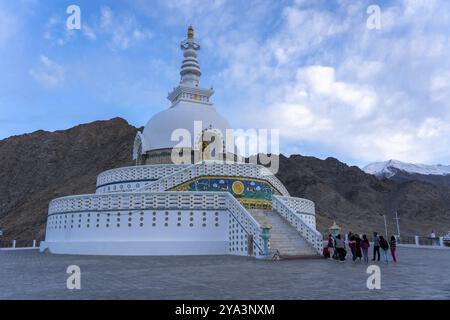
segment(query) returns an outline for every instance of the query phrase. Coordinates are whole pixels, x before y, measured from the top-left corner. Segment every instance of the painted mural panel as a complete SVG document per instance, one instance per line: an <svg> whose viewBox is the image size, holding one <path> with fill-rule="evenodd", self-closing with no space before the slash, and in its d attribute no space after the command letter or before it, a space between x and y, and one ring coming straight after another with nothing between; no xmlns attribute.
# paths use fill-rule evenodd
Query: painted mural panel
<svg viewBox="0 0 450 320"><path fill-rule="evenodd" d="M226 191L232 193L244 206L259 207L262 205L266 207L271 204L273 194L279 195L281 194L268 183L262 180L246 178L224 177L202 177L183 184L173 189L175 191Z"/></svg>

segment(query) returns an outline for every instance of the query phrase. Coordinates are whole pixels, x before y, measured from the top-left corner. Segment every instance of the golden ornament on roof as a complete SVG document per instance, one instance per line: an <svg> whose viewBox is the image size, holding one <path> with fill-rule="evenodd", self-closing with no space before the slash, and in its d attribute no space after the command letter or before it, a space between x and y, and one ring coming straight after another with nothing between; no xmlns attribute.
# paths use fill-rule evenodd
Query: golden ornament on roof
<svg viewBox="0 0 450 320"><path fill-rule="evenodd" d="M194 30L192 26L189 26L188 31L188 37L189 39L193 39L194 37Z"/></svg>

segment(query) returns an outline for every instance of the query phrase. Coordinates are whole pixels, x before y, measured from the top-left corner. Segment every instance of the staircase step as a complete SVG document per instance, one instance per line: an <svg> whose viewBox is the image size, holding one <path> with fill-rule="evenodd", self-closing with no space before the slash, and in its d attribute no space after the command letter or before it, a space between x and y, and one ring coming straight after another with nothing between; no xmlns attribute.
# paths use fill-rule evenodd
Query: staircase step
<svg viewBox="0 0 450 320"><path fill-rule="evenodd" d="M273 254L277 249L282 257L292 257L296 258L301 257L315 257L319 256L309 244L291 224L275 211L265 210L249 210L253 217L261 224L267 224L271 226L270 235L271 233L270 244L270 249Z"/></svg>
<svg viewBox="0 0 450 320"><path fill-rule="evenodd" d="M286 260L303 259L324 259L324 257L316 254L310 255L305 254L302 254L298 255L280 255L281 259Z"/></svg>

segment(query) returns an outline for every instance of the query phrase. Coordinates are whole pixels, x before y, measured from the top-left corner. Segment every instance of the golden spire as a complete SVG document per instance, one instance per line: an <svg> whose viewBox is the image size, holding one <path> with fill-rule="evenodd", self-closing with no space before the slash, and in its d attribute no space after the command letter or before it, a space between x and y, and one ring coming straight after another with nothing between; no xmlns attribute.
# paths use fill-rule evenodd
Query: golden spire
<svg viewBox="0 0 450 320"><path fill-rule="evenodd" d="M187 36L188 34L188 39L193 39L194 37L194 30L191 24L188 29L188 33Z"/></svg>

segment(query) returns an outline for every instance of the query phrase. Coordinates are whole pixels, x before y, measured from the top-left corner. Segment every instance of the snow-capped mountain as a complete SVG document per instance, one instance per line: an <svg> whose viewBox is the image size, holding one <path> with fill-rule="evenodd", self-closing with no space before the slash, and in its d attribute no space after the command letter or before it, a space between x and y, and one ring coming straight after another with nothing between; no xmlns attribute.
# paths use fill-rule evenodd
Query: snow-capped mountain
<svg viewBox="0 0 450 320"><path fill-rule="evenodd" d="M391 178L396 175L401 171L411 174L428 175L445 176L450 175L450 165L431 165L417 164L405 163L400 161L394 160L388 160L390 161L372 163L361 169L367 173L374 175L380 178Z"/></svg>

